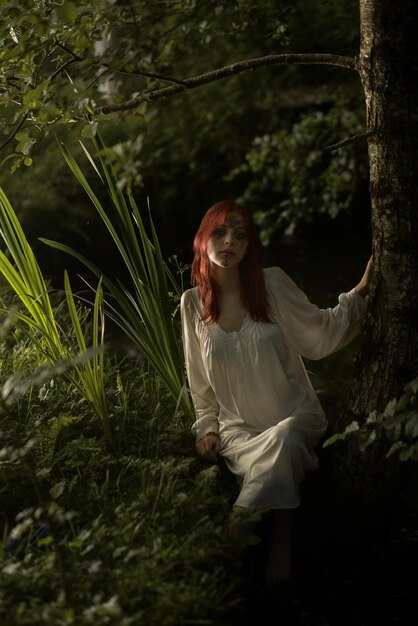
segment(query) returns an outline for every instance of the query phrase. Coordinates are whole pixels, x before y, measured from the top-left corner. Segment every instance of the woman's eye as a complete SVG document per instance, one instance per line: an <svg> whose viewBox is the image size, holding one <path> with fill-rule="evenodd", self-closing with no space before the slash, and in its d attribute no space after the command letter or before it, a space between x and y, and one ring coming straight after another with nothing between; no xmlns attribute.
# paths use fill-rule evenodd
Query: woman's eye
<svg viewBox="0 0 418 626"><path fill-rule="evenodd" d="M225 229L221 228L217 228L219 229L216 229L214 235L217 237L221 237L225 235Z"/></svg>
<svg viewBox="0 0 418 626"><path fill-rule="evenodd" d="M247 234L246 236L246 231L239 231L236 235L237 239L241 239L241 240L246 238Z"/></svg>

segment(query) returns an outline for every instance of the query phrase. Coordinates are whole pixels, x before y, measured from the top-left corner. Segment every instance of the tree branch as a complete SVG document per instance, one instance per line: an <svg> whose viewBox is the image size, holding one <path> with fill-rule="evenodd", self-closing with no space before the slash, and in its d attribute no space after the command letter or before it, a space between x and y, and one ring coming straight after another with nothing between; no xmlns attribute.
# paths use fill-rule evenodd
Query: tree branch
<svg viewBox="0 0 418 626"><path fill-rule="evenodd" d="M327 54L281 54L279 55L272 55L241 61L180 82L174 85L150 91L128 101L116 104L103 106L96 110L96 114L102 115L114 112L133 110L138 107L141 103L169 97L188 90L243 72L276 65L300 64L309 65L329 65L357 71L357 62L356 58Z"/></svg>

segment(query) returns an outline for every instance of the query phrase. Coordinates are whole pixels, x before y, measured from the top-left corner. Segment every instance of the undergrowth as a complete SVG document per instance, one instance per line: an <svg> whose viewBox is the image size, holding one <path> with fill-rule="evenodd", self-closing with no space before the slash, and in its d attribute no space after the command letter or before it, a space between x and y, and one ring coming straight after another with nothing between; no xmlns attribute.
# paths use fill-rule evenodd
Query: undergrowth
<svg viewBox="0 0 418 626"><path fill-rule="evenodd" d="M184 624L227 625L231 613L242 601L235 571L238 566L231 557L222 535L223 524L231 504L231 494L221 481L219 466L209 466L195 455L192 434L158 376L146 366L139 356L123 357L109 349L106 354L106 393L113 432L118 439L117 453L110 451L99 423L86 401L80 398L62 377L52 378L39 387L33 386L12 405L1 404L0 496L2 552L0 564L0 623L5 626L114 624L120 626L143 623L149 626L180 626ZM16 327L1 343L0 356L2 381L11 373L30 371L31 347Z"/></svg>

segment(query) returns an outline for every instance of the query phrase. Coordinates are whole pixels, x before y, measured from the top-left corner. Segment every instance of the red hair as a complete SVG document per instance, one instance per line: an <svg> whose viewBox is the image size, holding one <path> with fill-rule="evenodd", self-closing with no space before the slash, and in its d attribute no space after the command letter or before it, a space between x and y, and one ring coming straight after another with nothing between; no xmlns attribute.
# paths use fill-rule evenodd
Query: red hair
<svg viewBox="0 0 418 626"><path fill-rule="evenodd" d="M222 226L230 213L237 213L242 217L247 234L248 242L247 252L239 266L241 289L241 299L253 320L271 323L269 315L269 308L262 266L263 250L258 233L248 210L242 205L229 200L223 200L211 206L205 214L194 239L194 257L191 272L191 280L193 284L197 285L199 298L203 308L203 318L213 322L217 320L221 312L220 301L220 288L213 276L207 249L208 243L216 230Z"/></svg>

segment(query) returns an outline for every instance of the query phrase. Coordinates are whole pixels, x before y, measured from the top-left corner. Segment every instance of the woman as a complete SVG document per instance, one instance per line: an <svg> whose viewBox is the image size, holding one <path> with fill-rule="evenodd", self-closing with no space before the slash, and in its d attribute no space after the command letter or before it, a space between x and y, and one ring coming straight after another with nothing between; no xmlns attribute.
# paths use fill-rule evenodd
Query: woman
<svg viewBox="0 0 418 626"><path fill-rule="evenodd" d="M181 301L182 332L187 374L196 415L193 429L196 435L196 448L199 454L214 463L222 455L228 468L236 475L240 489L234 508L235 513L255 509L273 509L273 529L266 569L267 585L279 584L289 578L291 566L290 526L291 511L300 505L299 487L305 472L318 467L314 448L326 431L327 421L300 357L320 359L342 348L358 334L365 316L371 260L358 286L340 296L335 308L321 309L309 302L306 296L279 267L262 268L262 246L249 213L243 206L231 201L221 201L212 206L205 214L195 238L191 278L195 287L184 292Z"/></svg>

